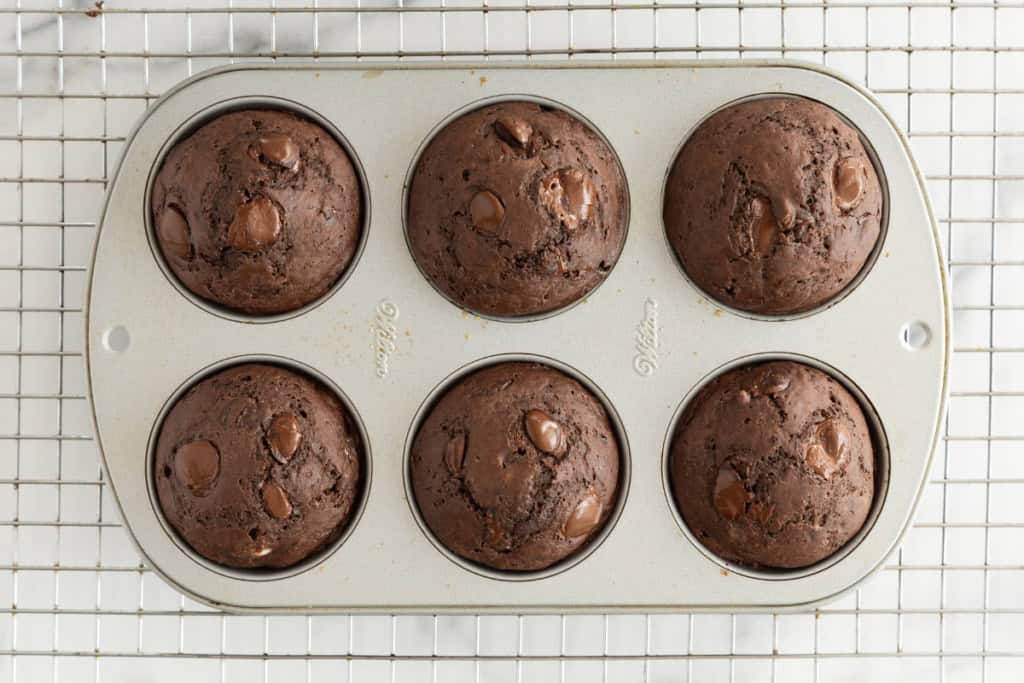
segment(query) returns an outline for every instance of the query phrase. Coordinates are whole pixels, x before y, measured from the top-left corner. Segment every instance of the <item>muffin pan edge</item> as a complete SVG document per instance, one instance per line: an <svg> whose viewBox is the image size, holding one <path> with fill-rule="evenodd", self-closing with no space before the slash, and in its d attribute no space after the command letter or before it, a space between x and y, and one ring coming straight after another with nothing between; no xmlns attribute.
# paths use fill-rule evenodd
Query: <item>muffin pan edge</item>
<svg viewBox="0 0 1024 683"><path fill-rule="evenodd" d="M456 612L496 613L778 609L831 600L879 568L904 534L922 492L945 407L950 327L949 300L937 234L920 175L896 127L867 93L816 66L787 62L657 62L640 63L504 64L469 65L431 64L246 65L200 74L153 105L128 142L104 206L88 285L85 321L87 378L97 442L129 534L148 563L179 589L204 602L235 611ZM438 295L422 278L405 245L401 224L403 179L419 143L448 113L485 96L520 94L554 99L581 113L609 140L622 163L630 189L631 222L621 258L602 286L579 306L542 320L514 325L469 316ZM889 228L878 261L857 288L833 307L802 319L770 324L722 312L684 279L666 243L660 216L664 174L683 136L703 116L728 101L763 92L784 92L819 99L842 113L872 141L890 188ZM632 458L629 497L614 528L588 559L556 575L530 582L499 582L454 565L429 544L409 511L402 480L404 442L416 411L435 385L458 368L487 356L507 353L544 355L577 369L602 389L622 419ZM682 534L662 492L662 446L674 412L685 395L709 372L738 358L767 351L806 356L835 368L863 390L885 425L892 455L887 499L869 533L842 559L816 574L772 582L727 571L697 550ZM299 316L255 327L197 309L167 281L149 249L143 213L146 179L160 149L174 130L194 114L227 99L270 95L299 102L330 120L358 152L374 207L362 255L333 296ZM359 522L342 548L310 571L270 582L223 576L193 562L165 535L146 492L145 446L161 405L194 372L231 356L283 355L326 375L344 391L364 421L373 458L373 482ZM900 336L907 323L922 323L931 331L925 346L911 351ZM413 108L400 103L411 86L422 94ZM129 333L120 344L111 343L119 326Z"/></svg>

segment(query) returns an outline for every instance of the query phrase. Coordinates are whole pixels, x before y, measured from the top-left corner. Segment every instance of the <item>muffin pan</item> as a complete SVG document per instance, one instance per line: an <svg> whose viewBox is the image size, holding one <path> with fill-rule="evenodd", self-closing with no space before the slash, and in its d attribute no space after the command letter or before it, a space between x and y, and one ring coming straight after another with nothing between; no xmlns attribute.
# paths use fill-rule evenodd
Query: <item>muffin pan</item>
<svg viewBox="0 0 1024 683"><path fill-rule="evenodd" d="M869 94L820 67L786 62L658 62L513 65L371 64L230 67L201 74L170 92L150 108L126 145L101 218L86 299L86 363L96 434L113 491L131 536L148 564L178 589L209 604L235 611L454 612L494 613L758 609L803 606L834 599L880 567L905 532L924 486L945 407L951 315L935 222L906 142ZM612 145L627 175L631 217L624 252L605 282L580 304L543 319L517 322L490 320L467 314L438 294L420 274L403 239L404 179L425 138L452 113L489 98L551 99L586 118ZM687 281L667 243L661 217L664 177L685 137L707 114L735 99L780 92L817 99L841 113L870 141L888 189L888 228L863 279L834 305L795 319L768 321L723 311ZM614 409L626 442L621 508L591 553L561 570L515 581L455 564L423 533L406 493L406 450L425 401L455 372L495 357L548 359L593 383ZM151 491L151 439L168 399L201 375L231 359L262 358L308 367L340 388L364 423L371 470L361 513L338 549L291 572L225 571L200 560L168 531ZM339 287L313 307L269 320L230 316L182 292L168 277L148 238L147 186L161 155L197 117L252 103L311 111L343 136L365 184L367 226L362 249ZM715 372L742 361L787 356L830 369L861 398L883 446L876 506L860 537L827 561L801 572L753 572L729 566L691 542L665 489L664 451L682 401Z"/></svg>

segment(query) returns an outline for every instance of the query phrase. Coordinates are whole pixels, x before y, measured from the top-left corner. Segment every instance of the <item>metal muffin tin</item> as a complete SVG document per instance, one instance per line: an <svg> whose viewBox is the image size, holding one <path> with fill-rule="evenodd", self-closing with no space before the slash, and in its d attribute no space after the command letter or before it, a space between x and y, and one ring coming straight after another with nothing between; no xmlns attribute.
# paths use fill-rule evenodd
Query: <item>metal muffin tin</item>
<svg viewBox="0 0 1024 683"><path fill-rule="evenodd" d="M86 297L86 363L95 429L107 472L127 527L145 560L176 588L208 604L235 611L489 613L738 610L805 606L833 599L877 570L905 533L925 483L946 404L951 310L934 218L906 141L870 94L829 71L805 63L738 61L454 65L366 63L231 67L203 73L177 87L151 107L128 141L104 207ZM425 138L450 114L489 97L549 99L585 117L605 136L621 160L629 186L631 219L623 254L605 282L580 304L544 318L523 322L489 320L466 313L439 295L417 270L403 236L404 179ZM664 177L679 147L696 124L723 104L769 92L814 98L838 110L869 140L888 190L888 225L874 263L860 282L830 307L787 320L764 320L724 310L688 283L666 241L661 216ZM586 557L523 582L458 564L434 546L407 500L406 449L427 398L457 371L491 357L550 359L598 386L620 419L627 461L618 513ZM341 388L365 426L372 469L360 514L340 544L292 570L265 573L226 570L201 560L169 531L151 493L151 438L169 399L195 378L231 359L275 358L312 369ZM311 111L343 135L366 186L368 224L364 242L341 287L299 314L253 320L219 310L183 293L167 274L149 239L148 182L166 147L199 118L247 102ZM665 488L665 449L682 402L713 374L743 361L791 356L831 370L863 401L881 453L877 502L865 531L828 561L798 572L760 572L729 566L691 541Z"/></svg>

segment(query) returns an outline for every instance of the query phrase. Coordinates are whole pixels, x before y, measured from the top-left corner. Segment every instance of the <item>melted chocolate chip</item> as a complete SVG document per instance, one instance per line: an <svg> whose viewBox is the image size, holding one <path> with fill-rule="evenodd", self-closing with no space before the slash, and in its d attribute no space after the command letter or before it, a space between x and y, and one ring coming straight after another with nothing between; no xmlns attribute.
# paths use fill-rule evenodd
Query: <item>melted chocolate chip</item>
<svg viewBox="0 0 1024 683"><path fill-rule="evenodd" d="M599 522L603 508L601 501L595 491L588 491L578 503L563 526L563 535L570 539L585 536L595 529Z"/></svg>
<svg viewBox="0 0 1024 683"><path fill-rule="evenodd" d="M168 205L164 208L157 221L157 227L161 243L165 254L169 254L179 259L187 259L191 257L192 251L190 228L186 218L176 207Z"/></svg>
<svg viewBox="0 0 1024 683"><path fill-rule="evenodd" d="M724 465L719 470L715 484L713 501L715 507L719 514L729 520L735 520L745 513L747 502L752 498L746 490L740 477L730 466Z"/></svg>
<svg viewBox="0 0 1024 683"><path fill-rule="evenodd" d="M544 412L534 409L527 412L525 418L525 426L527 434L532 442L540 451L550 454L557 454L565 448L565 436L561 425Z"/></svg>
<svg viewBox="0 0 1024 683"><path fill-rule="evenodd" d="M237 209L234 218L228 228L228 242L233 248L248 251L258 250L276 241L281 227L280 215L275 204L265 197L261 196L242 204Z"/></svg>
<svg viewBox="0 0 1024 683"><path fill-rule="evenodd" d="M844 458L849 446L849 434L846 428L839 422L835 420L825 420L818 428L818 435L830 456L838 460Z"/></svg>
<svg viewBox="0 0 1024 683"><path fill-rule="evenodd" d="M449 470L453 475L461 472L464 461L466 448L466 435L461 433L452 436L446 445L444 455L444 461Z"/></svg>
<svg viewBox="0 0 1024 683"><path fill-rule="evenodd" d="M805 452L805 459L809 467L822 477L829 479L836 469L836 463L827 453L824 448L820 443L814 442L809 445Z"/></svg>
<svg viewBox="0 0 1024 683"><path fill-rule="evenodd" d="M271 481L265 481L261 487L261 495L264 507L268 514L277 519L287 519L291 515L293 508L283 488Z"/></svg>
<svg viewBox="0 0 1024 683"><path fill-rule="evenodd" d="M819 424L815 431L815 438L808 446L805 452L805 459L808 465L821 476L828 479L836 472L844 468L849 447L849 432L839 421L828 419Z"/></svg>
<svg viewBox="0 0 1024 683"><path fill-rule="evenodd" d="M754 197L751 201L751 220L749 228L752 248L755 254L762 256L770 255L779 230L769 202L761 197Z"/></svg>
<svg viewBox="0 0 1024 683"><path fill-rule="evenodd" d="M841 160L836 164L833 176L833 188L835 201L838 208L844 211L848 211L856 207L862 200L867 182L867 165L861 158L850 157Z"/></svg>
<svg viewBox="0 0 1024 683"><path fill-rule="evenodd" d="M195 495L203 495L211 489L219 474L220 468L220 458L219 453L215 445L209 441L202 440L187 443L179 447L175 455L175 473L180 483L184 485Z"/></svg>
<svg viewBox="0 0 1024 683"><path fill-rule="evenodd" d="M790 384L790 378L783 374L776 372L771 372L764 376L761 380L758 388L761 393L771 395L783 392L787 390Z"/></svg>
<svg viewBox="0 0 1024 683"><path fill-rule="evenodd" d="M300 151L292 138L284 134L270 134L259 139L258 147L260 157L267 162L281 166L293 171L298 169L300 158Z"/></svg>
<svg viewBox="0 0 1024 683"><path fill-rule="evenodd" d="M799 208L797 203L788 198L784 197L779 202L780 213L779 218L779 225L785 230L790 230L795 224L798 216L805 212Z"/></svg>
<svg viewBox="0 0 1024 683"><path fill-rule="evenodd" d="M508 144L515 147L525 147L533 133L532 127L524 120L517 117L507 116L501 116L495 122L495 131L499 138Z"/></svg>
<svg viewBox="0 0 1024 683"><path fill-rule="evenodd" d="M545 177L540 186L539 195L542 202L552 214L569 230L575 230L589 218L596 203L596 189L591 179L584 171L577 169L564 169Z"/></svg>
<svg viewBox="0 0 1024 683"><path fill-rule="evenodd" d="M504 222L505 214L505 209L499 197L486 189L475 194L470 203L470 215L473 225L482 232L494 235Z"/></svg>
<svg viewBox="0 0 1024 683"><path fill-rule="evenodd" d="M276 416L271 423L266 435L267 443L274 458L285 464L293 457L300 445L302 438L301 426L297 417L289 413L283 413Z"/></svg>

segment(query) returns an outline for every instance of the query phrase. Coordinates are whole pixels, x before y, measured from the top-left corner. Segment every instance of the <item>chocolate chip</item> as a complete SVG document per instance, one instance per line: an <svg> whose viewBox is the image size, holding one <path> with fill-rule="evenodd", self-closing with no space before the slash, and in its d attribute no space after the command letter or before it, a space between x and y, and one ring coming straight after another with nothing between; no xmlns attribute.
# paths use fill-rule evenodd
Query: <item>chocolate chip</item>
<svg viewBox="0 0 1024 683"><path fill-rule="evenodd" d="M603 506L595 491L588 491L578 503L563 526L563 535L570 539L585 536L596 528L600 520Z"/></svg>
<svg viewBox="0 0 1024 683"><path fill-rule="evenodd" d="M805 451L805 459L809 467L825 479L829 479L836 469L836 465L835 461L831 459L821 444L814 442L809 445Z"/></svg>
<svg viewBox="0 0 1024 683"><path fill-rule="evenodd" d="M596 201L596 191L593 183L587 174L580 170L574 169L562 173L562 181L565 191L569 210L578 217L581 222L587 220Z"/></svg>
<svg viewBox="0 0 1024 683"><path fill-rule="evenodd" d="M758 196L752 199L750 205L751 221L749 227L751 245L754 253L761 256L769 255L775 242L779 229L768 200Z"/></svg>
<svg viewBox="0 0 1024 683"><path fill-rule="evenodd" d="M175 463L174 467L177 478L184 485L195 495L203 495L211 489L219 474L220 466L220 458L219 453L215 445L209 441L203 440L186 443L179 447L175 455Z"/></svg>
<svg viewBox="0 0 1024 683"><path fill-rule="evenodd" d="M525 429L531 441L540 451L550 454L557 454L565 449L565 436L561 425L547 414L540 410L533 409L527 412L525 418Z"/></svg>
<svg viewBox="0 0 1024 683"><path fill-rule="evenodd" d="M761 393L771 395L783 392L787 390L790 384L790 378L786 375L773 371L764 376L760 382L758 388Z"/></svg>
<svg viewBox="0 0 1024 683"><path fill-rule="evenodd" d="M268 162L293 170L298 168L300 157L299 148L289 136L284 134L272 134L260 138L258 144L260 157Z"/></svg>
<svg viewBox="0 0 1024 683"><path fill-rule="evenodd" d="M505 209L499 197L486 189L475 194L470 203L470 215L473 225L483 232L494 235L504 222L505 214Z"/></svg>
<svg viewBox="0 0 1024 683"><path fill-rule="evenodd" d="M462 468L464 460L466 447L466 435L461 433L452 436L446 445L445 449L444 458L445 463L451 473L456 474L460 472Z"/></svg>
<svg viewBox="0 0 1024 683"><path fill-rule="evenodd" d="M280 216L276 205L267 198L260 196L239 206L233 219L228 228L228 243L235 249L251 251L256 250L273 243L277 239L281 226Z"/></svg>
<svg viewBox="0 0 1024 683"><path fill-rule="evenodd" d="M779 203L781 211L779 217L779 225L785 230L790 230L795 225L797 217L804 212L799 208L798 203L788 198L782 198Z"/></svg>
<svg viewBox="0 0 1024 683"><path fill-rule="evenodd" d="M721 516L729 520L735 520L745 513L747 503L752 499L738 474L729 465L723 465L719 470L716 479L713 498L714 506Z"/></svg>
<svg viewBox="0 0 1024 683"><path fill-rule="evenodd" d="M845 455L849 446L849 434L845 426L835 420L829 420L822 422L818 427L817 432L818 436L826 451L834 460L841 460Z"/></svg>
<svg viewBox="0 0 1024 683"><path fill-rule="evenodd" d="M187 259L191 257L192 251L190 228L186 218L176 207L168 205L164 208L157 221L157 227L161 243L165 252L179 259Z"/></svg>
<svg viewBox="0 0 1024 683"><path fill-rule="evenodd" d="M291 515L293 508L283 488L271 481L265 481L261 487L261 494L264 507L268 514L277 519L286 519Z"/></svg>
<svg viewBox="0 0 1024 683"><path fill-rule="evenodd" d="M864 194L867 177L867 166L863 159L853 157L848 157L837 162L834 170L833 179L834 196L837 207L844 211L848 211L856 207L861 201Z"/></svg>
<svg viewBox="0 0 1024 683"><path fill-rule="evenodd" d="M588 174L578 169L564 169L547 176L540 184L539 195L542 202L552 214L569 230L575 230L590 217L596 201L596 189Z"/></svg>
<svg viewBox="0 0 1024 683"><path fill-rule="evenodd" d="M841 423L830 419L819 424L815 431L814 438L805 451L805 459L808 465L819 475L827 479L844 467L849 446L849 433Z"/></svg>
<svg viewBox="0 0 1024 683"><path fill-rule="evenodd" d="M297 417L289 413L283 413L276 416L272 421L266 435L267 443L274 458L285 464L292 458L299 447L302 437L301 426Z"/></svg>
<svg viewBox="0 0 1024 683"><path fill-rule="evenodd" d="M510 116L502 116L497 119L494 124L496 133L500 139L512 146L525 147L529 141L533 131L532 127L525 121L519 118Z"/></svg>

